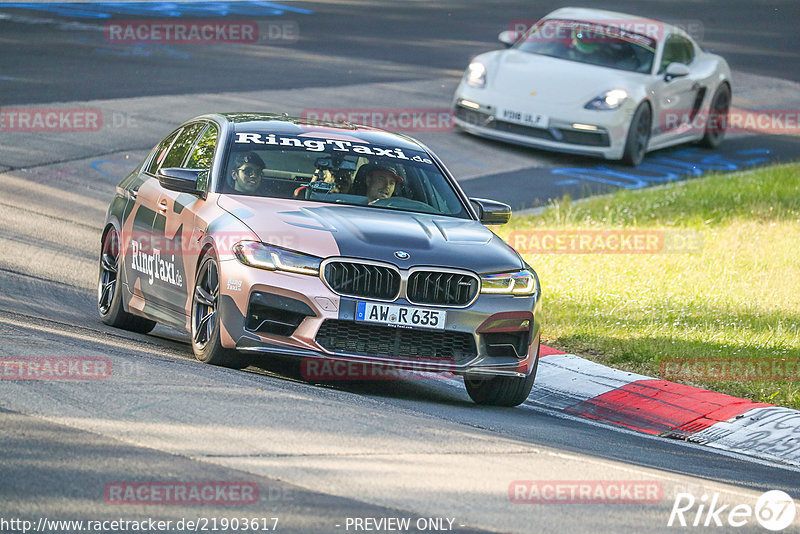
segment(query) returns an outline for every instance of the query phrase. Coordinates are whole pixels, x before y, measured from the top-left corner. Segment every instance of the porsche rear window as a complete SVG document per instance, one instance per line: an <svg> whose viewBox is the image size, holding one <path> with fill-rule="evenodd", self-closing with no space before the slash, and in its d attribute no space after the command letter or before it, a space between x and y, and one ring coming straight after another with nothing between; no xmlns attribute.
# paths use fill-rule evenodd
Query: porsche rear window
<svg viewBox="0 0 800 534"><path fill-rule="evenodd" d="M427 153L399 147L377 146L354 138L350 141L299 136L253 132L236 132L230 142L225 175L217 191L228 194L242 194L326 203L347 204L469 218L469 214L454 189ZM379 193L376 176L385 176L384 189Z"/></svg>
<svg viewBox="0 0 800 534"><path fill-rule="evenodd" d="M605 25L591 22L555 19L546 19L537 24L515 45L516 49L526 52L600 66L635 72L647 73L651 71L655 54L656 42L652 37L629 31L618 25Z"/></svg>

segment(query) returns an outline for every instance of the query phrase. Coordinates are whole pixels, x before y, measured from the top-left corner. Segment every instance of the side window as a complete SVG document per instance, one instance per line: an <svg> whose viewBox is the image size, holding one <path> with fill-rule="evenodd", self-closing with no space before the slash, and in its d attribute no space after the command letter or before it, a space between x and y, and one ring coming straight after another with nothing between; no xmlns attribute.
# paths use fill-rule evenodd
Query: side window
<svg viewBox="0 0 800 534"><path fill-rule="evenodd" d="M200 132L205 126L204 122L199 122L186 126L172 145L159 168L181 167L185 159L187 154L193 145Z"/></svg>
<svg viewBox="0 0 800 534"><path fill-rule="evenodd" d="M218 137L218 130L216 124L209 124L192 151L186 164L186 168L210 170Z"/></svg>
<svg viewBox="0 0 800 534"><path fill-rule="evenodd" d="M167 152L175 139L182 130L183 129L178 129L161 142L156 151L155 155L148 168L147 172L154 175L159 166L166 156Z"/></svg>
<svg viewBox="0 0 800 534"><path fill-rule="evenodd" d="M688 65L693 62L695 56L695 52L694 47L691 42L683 38L682 39L684 44L686 64Z"/></svg>
<svg viewBox="0 0 800 534"><path fill-rule="evenodd" d="M694 60L694 49L692 43L685 38L679 35L671 35L667 40L664 47L659 73L663 73L670 63L676 62L688 65Z"/></svg>

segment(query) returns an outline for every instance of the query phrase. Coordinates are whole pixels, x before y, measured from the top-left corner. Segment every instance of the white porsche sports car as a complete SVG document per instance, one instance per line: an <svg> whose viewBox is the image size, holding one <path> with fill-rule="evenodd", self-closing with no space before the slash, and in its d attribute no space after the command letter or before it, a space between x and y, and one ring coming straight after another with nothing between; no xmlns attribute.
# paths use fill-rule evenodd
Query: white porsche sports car
<svg viewBox="0 0 800 534"><path fill-rule="evenodd" d="M549 14L524 32L504 31L498 38L510 48L482 54L473 59L455 93L453 104L456 126L475 135L518 144L565 152L592 155L638 165L647 152L681 143L698 141L706 147L715 148L723 141L731 99L731 73L723 57L702 50L694 40L680 28L654 20L614 12L580 8L561 8Z"/></svg>

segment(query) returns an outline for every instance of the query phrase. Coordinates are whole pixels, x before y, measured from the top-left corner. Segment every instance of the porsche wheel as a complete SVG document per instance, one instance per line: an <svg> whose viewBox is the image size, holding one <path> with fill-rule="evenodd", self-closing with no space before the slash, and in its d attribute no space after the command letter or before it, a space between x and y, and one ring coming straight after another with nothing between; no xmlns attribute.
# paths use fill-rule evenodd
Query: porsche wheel
<svg viewBox="0 0 800 534"><path fill-rule="evenodd" d="M528 397L533 387L538 367L539 359L537 355L533 370L529 376L524 378L512 377L495 377L487 379L472 379L465 376L464 381L467 392L472 400L477 404L484 405L512 407L522 404Z"/></svg>
<svg viewBox="0 0 800 534"><path fill-rule="evenodd" d="M647 151L650 136L652 120L652 113L648 102L644 102L636 109L629 128L622 160L626 164L632 166L638 166L643 160Z"/></svg>
<svg viewBox="0 0 800 534"><path fill-rule="evenodd" d="M240 369L248 365L245 358L234 350L223 348L220 339L219 291L220 284L218 263L213 253L209 253L202 261L198 270L193 293L191 315L191 334L193 351L196 359L204 363L226 367Z"/></svg>
<svg viewBox="0 0 800 534"><path fill-rule="evenodd" d="M704 135L700 142L701 146L708 148L718 148L723 142L727 127L731 98L731 89L726 83L722 83L717 89L710 104L709 113Z"/></svg>
<svg viewBox="0 0 800 534"><path fill-rule="evenodd" d="M115 229L111 228L104 236L101 247L99 276L97 296L98 311L104 324L139 333L148 333L155 327L156 322L129 313L124 310L121 301L122 297L119 282L119 270L120 244L119 235Z"/></svg>

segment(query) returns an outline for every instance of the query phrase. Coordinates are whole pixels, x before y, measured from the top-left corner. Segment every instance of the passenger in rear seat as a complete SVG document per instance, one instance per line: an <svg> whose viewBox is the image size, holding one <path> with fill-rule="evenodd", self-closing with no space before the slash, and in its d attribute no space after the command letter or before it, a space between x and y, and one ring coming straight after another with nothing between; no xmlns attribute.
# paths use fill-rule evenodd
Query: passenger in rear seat
<svg viewBox="0 0 800 534"><path fill-rule="evenodd" d="M312 179L312 183L320 180L325 182L335 184L329 193L350 194L352 186L353 176L353 171L345 169L335 169L331 170L326 169L318 171ZM297 198L305 198L305 195L308 190L308 186L301 186L295 190L294 196Z"/></svg>

